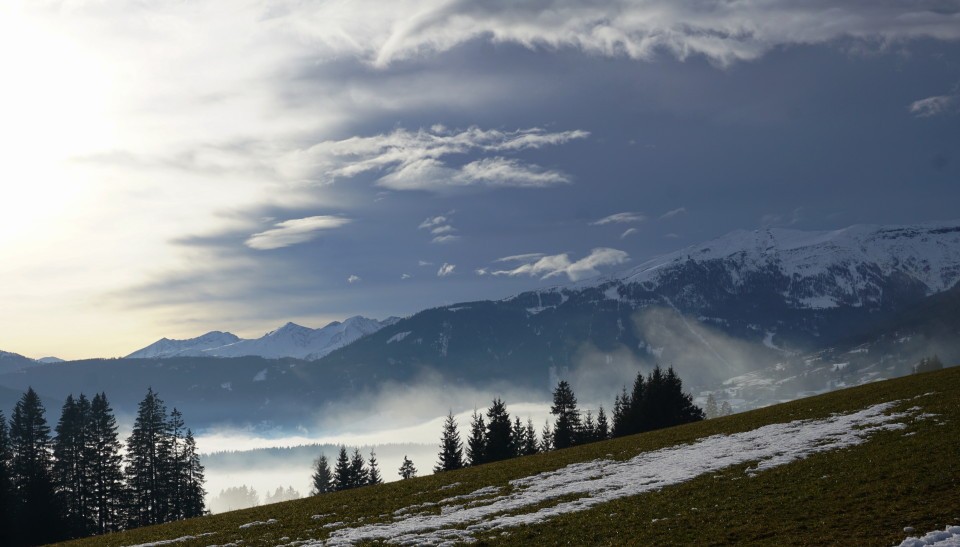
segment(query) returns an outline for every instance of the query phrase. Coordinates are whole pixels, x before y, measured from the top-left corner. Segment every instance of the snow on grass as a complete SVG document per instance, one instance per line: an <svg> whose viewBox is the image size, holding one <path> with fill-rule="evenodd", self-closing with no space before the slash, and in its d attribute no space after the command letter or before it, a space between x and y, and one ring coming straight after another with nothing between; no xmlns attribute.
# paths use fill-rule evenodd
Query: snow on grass
<svg viewBox="0 0 960 547"><path fill-rule="evenodd" d="M511 481L509 488L486 487L475 491L471 497L493 496L464 506L451 504L467 496L457 496L443 500L438 504L422 504L402 509L394 514L404 514L397 521L344 528L333 531L325 543L319 542L312 545L348 545L363 541L382 541L401 544L436 545L458 541L475 542L478 534L538 523L563 514L586 510L600 504L685 482L705 474L756 461L747 473L751 475L821 452L845 448L865 443L873 433L885 430L900 430L907 427L901 420L916 417L910 412L888 413L896 402L875 405L854 413L834 415L821 420L803 420L771 425L733 435L714 435L689 444L670 447L640 454L626 461L602 459L573 464L557 470ZM440 511L413 512L440 504Z"/></svg>
<svg viewBox="0 0 960 547"><path fill-rule="evenodd" d="M942 531L934 531L927 534L921 538L909 537L902 542L899 547L960 547L960 526L948 526Z"/></svg>
<svg viewBox="0 0 960 547"><path fill-rule="evenodd" d="M276 519L270 519L266 521L256 521L244 524L239 526L240 529L244 529L252 527L277 523L279 521Z"/></svg>
<svg viewBox="0 0 960 547"><path fill-rule="evenodd" d="M214 531L209 533L197 534L196 536L183 536L178 538L166 540L161 540L154 542L145 543L128 546L129 547L156 547L189 541L195 539L208 536L215 535Z"/></svg>

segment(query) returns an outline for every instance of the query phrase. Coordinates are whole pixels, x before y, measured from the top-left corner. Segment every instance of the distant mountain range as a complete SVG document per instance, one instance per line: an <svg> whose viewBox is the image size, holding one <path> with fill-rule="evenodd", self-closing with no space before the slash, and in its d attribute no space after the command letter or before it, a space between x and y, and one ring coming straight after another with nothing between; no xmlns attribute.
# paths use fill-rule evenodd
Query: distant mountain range
<svg viewBox="0 0 960 547"><path fill-rule="evenodd" d="M229 332L213 331L196 338L181 340L162 339L130 354L126 358L158 358L207 356L218 357L233 357L256 356L268 358L291 357L308 360L316 360L343 346L396 322L398 318L392 317L382 321L355 316L342 322L334 321L319 329L312 329L289 322L282 327L256 339L242 339Z"/></svg>
<svg viewBox="0 0 960 547"><path fill-rule="evenodd" d="M118 409L134 406L149 385L202 423L295 424L340 399L384 385L411 383L428 371L439 381L461 386L479 386L498 381L547 393L559 378L612 378L616 372L648 368L657 363L673 365L693 392L714 392L745 408L836 386L903 374L923 352L939 352L947 365L960 358L960 306L953 306L960 289L960 221L898 226L857 226L826 232L769 229L738 232L644 262L619 274L521 294L501 300L468 302L424 310L405 318L380 321L355 317L314 330L290 323L255 340L243 340L229 333L213 332L192 340L161 340L124 358L41 365L35 362L15 373L0 374L0 385L19 390L31 385L47 396L63 399L67 393L108 391Z"/></svg>

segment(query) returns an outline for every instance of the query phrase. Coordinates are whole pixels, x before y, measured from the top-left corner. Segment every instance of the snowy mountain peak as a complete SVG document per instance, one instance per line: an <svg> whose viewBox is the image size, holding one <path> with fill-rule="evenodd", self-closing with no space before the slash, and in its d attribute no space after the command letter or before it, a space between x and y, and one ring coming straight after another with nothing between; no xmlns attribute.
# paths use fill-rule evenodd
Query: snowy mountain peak
<svg viewBox="0 0 960 547"><path fill-rule="evenodd" d="M164 338L127 356L133 358L162 358L178 356L202 356L225 357L258 356L269 358L292 357L310 360L317 359L334 350L395 322L396 318L379 321L355 315L343 322L334 321L319 329L313 329L295 323L289 322L257 339L242 339L232 334L214 331L197 338L186 340L171 340Z"/></svg>

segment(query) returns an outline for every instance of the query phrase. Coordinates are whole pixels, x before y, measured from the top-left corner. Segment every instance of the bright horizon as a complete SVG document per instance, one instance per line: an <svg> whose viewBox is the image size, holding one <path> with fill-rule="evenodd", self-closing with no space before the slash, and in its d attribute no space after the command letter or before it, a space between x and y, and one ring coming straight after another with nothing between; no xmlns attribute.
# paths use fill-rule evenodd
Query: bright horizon
<svg viewBox="0 0 960 547"><path fill-rule="evenodd" d="M71 359L124 356L161 338L191 338L216 329L253 339L290 321L314 328L355 315L381 319L460 301L494 298L614 272L652 257L740 229L776 226L822 231L860 223L899 224L956 218L960 182L960 30L958 10L925 10L922 5L842 3L824 7L786 2L713 6L699 2L547 2L542 10L429 1L369 2L200 2L131 4L117 0L31 2L16 0L0 7L1 118L0 214L0 351Z"/></svg>

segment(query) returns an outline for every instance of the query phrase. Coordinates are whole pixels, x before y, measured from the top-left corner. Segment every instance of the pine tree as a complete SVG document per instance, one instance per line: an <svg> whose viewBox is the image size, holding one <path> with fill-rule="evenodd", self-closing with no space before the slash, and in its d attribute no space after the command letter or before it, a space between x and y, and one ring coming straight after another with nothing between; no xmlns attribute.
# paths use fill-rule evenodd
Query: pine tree
<svg viewBox="0 0 960 547"><path fill-rule="evenodd" d="M129 508L129 527L136 527L162 523L167 521L170 512L169 493L169 485L171 462L169 422L164 403L150 388L139 405L137 417L131 434L127 441L127 465L125 470L131 497L135 501L135 505Z"/></svg>
<svg viewBox="0 0 960 547"><path fill-rule="evenodd" d="M467 443L467 456L472 467L486 463L486 427L482 415L474 409L471 422L471 433Z"/></svg>
<svg viewBox="0 0 960 547"><path fill-rule="evenodd" d="M719 408L716 399L712 393L710 393L707 398L704 410L705 418L712 419L718 417L720 414Z"/></svg>
<svg viewBox="0 0 960 547"><path fill-rule="evenodd" d="M335 491L340 491L352 488L353 482L352 478L350 461L345 446L341 445L334 471L333 487Z"/></svg>
<svg viewBox="0 0 960 547"><path fill-rule="evenodd" d="M100 534L121 530L125 520L124 509L125 487L121 465L122 458L120 454L121 445L118 439L116 420L104 392L93 397L90 409L89 426L83 458L89 463L89 494L86 511L93 522L93 533Z"/></svg>
<svg viewBox="0 0 960 547"><path fill-rule="evenodd" d="M180 458L181 465L178 471L181 476L180 481L183 489L180 494L180 502L177 517L182 519L203 516L206 512L204 500L206 493L202 485L205 481L204 474L204 468L200 460L192 430L187 429Z"/></svg>
<svg viewBox="0 0 960 547"><path fill-rule="evenodd" d="M517 457L523 455L523 449L526 444L526 437L527 431L525 427L522 423L518 415L514 420L510 436L512 452L512 457Z"/></svg>
<svg viewBox="0 0 960 547"><path fill-rule="evenodd" d="M174 407L169 416L167 425L168 435L164 440L169 458L164 464L163 470L166 502L168 506L168 513L165 517L166 522L183 518L180 508L184 502L187 488L187 455L184 449L184 429L185 425L182 414Z"/></svg>
<svg viewBox="0 0 960 547"><path fill-rule="evenodd" d="M545 453L550 451L554 449L553 438L553 433L550 427L549 420L546 420L544 426L542 430L541 438L540 451Z"/></svg>
<svg viewBox="0 0 960 547"><path fill-rule="evenodd" d="M464 467L463 454L463 447L454 417L451 409L446 419L442 433L439 457L439 461L434 468L434 473L459 469Z"/></svg>
<svg viewBox="0 0 960 547"><path fill-rule="evenodd" d="M704 419L703 411L693 403L690 395L683 392L682 383L671 366L665 373L658 365L644 380L642 372L638 374L633 391L627 399L620 398L620 420L615 422L614 435L619 436L643 432Z"/></svg>
<svg viewBox="0 0 960 547"><path fill-rule="evenodd" d="M577 436L579 440L577 444L591 443L596 440L596 426L592 415L592 411L588 409Z"/></svg>
<svg viewBox="0 0 960 547"><path fill-rule="evenodd" d="M596 428L596 440L606 440L610 438L610 430L607 418L603 406L600 406L598 410Z"/></svg>
<svg viewBox="0 0 960 547"><path fill-rule="evenodd" d="M524 443L521 448L521 455L532 455L538 453L539 450L536 433L532 419L528 418L524 439Z"/></svg>
<svg viewBox="0 0 960 547"><path fill-rule="evenodd" d="M721 406L720 415L723 416L728 416L732 414L733 412L730 403L727 401L723 401L722 405Z"/></svg>
<svg viewBox="0 0 960 547"><path fill-rule="evenodd" d="M412 461L405 455L401 466L399 469L399 474L403 480L409 479L417 476L417 471Z"/></svg>
<svg viewBox="0 0 960 547"><path fill-rule="evenodd" d="M318 495L334 491L333 477L328 460L323 453L314 461L314 473L312 477L313 485L313 489L310 495Z"/></svg>
<svg viewBox="0 0 960 547"><path fill-rule="evenodd" d="M494 462L514 457L515 453L511 437L511 420L504 403L501 399L495 398L487 412L488 419L486 437L485 462Z"/></svg>
<svg viewBox="0 0 960 547"><path fill-rule="evenodd" d="M368 471L365 465L365 462L360 452L359 448L355 448L351 461L350 468L350 472L351 488L355 488L363 486L368 483Z"/></svg>
<svg viewBox="0 0 960 547"><path fill-rule="evenodd" d="M0 412L0 545L8 545L14 542L13 530L13 508L11 466L11 453L6 420L2 412Z"/></svg>
<svg viewBox="0 0 960 547"><path fill-rule="evenodd" d="M577 433L580 428L580 420L576 397L567 381L560 381L553 395L554 401L550 413L557 416L553 430L553 446L557 449L562 449L575 445L577 438Z"/></svg>
<svg viewBox="0 0 960 547"><path fill-rule="evenodd" d="M615 438L627 435L629 427L628 428L629 414L631 413L630 402L630 398L624 385L622 393L615 398L613 413L613 424L611 432L611 436ZM640 378L642 381L642 374Z"/></svg>
<svg viewBox="0 0 960 547"><path fill-rule="evenodd" d="M383 482L379 469L374 450L371 449L369 461L369 468L367 474L367 485L373 485L382 484Z"/></svg>
<svg viewBox="0 0 960 547"><path fill-rule="evenodd" d="M61 508L57 501L52 473L52 451L49 427L44 416L45 411L39 397L31 387L16 404L10 425L9 438L12 455L11 462L13 497L19 501L15 516L17 539L20 543L31 544L48 543L65 538Z"/></svg>
<svg viewBox="0 0 960 547"><path fill-rule="evenodd" d="M60 420L55 429L56 435L53 441L53 474L57 491L63 504L64 516L68 530L67 535L72 538L87 537L93 530L93 524L87 511L90 497L90 462L87 458L87 436L89 431L90 403L82 393L76 401L71 394L67 398L63 407Z"/></svg>

